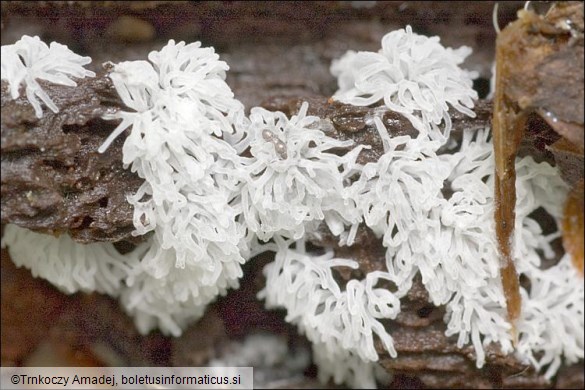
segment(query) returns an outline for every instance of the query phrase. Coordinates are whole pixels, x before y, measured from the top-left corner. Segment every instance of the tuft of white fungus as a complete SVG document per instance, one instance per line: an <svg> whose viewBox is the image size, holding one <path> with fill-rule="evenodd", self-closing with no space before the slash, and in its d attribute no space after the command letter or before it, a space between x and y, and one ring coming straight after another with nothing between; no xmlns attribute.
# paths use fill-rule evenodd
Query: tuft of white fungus
<svg viewBox="0 0 585 390"><path fill-rule="evenodd" d="M41 41L38 36L32 37L25 35L13 45L2 45L1 50L1 79L8 82L12 99L20 97L20 86L24 84L27 99L33 107L38 118L42 118L42 108L39 99L50 109L55 113L59 112L58 107L41 87L36 80L44 80L57 84L74 87L78 84L70 78L94 77L95 73L82 67L91 62L91 58L80 56L69 50L67 46L54 42L49 45Z"/></svg>
<svg viewBox="0 0 585 390"><path fill-rule="evenodd" d="M293 249L291 243L276 237L277 249L274 261L265 267L266 286L257 296L266 300L267 308L285 308L287 312L286 321L296 324L309 340L314 343L323 361L338 362L352 360L356 358L366 363L376 362L379 357L374 345L375 337L381 340L384 347L391 356L395 357L396 353L391 336L379 319L394 318L400 311L400 301L393 293L377 284L384 280L388 280L387 274L380 272L371 272L362 280L352 279L342 288L334 278L333 267L358 268L358 263L349 259L334 258L333 250L319 256L306 252L304 240L295 241ZM367 377L362 371L372 369L368 364L364 364L361 371L356 373L342 372L323 366L322 379L330 372L336 383L349 382L355 385L364 385L363 380Z"/></svg>
<svg viewBox="0 0 585 390"><path fill-rule="evenodd" d="M164 333L178 337L187 326L195 322L203 315L208 304L221 295L225 295L228 289L239 287L239 280L243 274L239 261L235 261L231 258L220 253L212 253L210 260L211 265L198 263L188 264L183 268L177 268L175 264L177 257L175 250L162 248L154 236L150 241L147 250L147 254L142 256L142 261L138 266L133 268L126 279L126 287L121 290L120 302L124 308L134 319L137 328L143 335L154 329L159 329ZM155 256L151 252L156 252L157 263L154 267L149 261ZM165 269L165 275L156 274L160 269Z"/></svg>
<svg viewBox="0 0 585 390"><path fill-rule="evenodd" d="M384 246L398 248L408 240L416 240L411 235L414 230L424 231L427 226L434 224L429 213L441 200L441 191L453 165L447 157L435 154L441 143L423 138L414 139L408 136L390 137L388 131L379 118L375 118L374 123L383 141L385 153L374 163L369 163L364 167L359 180L352 184L350 191L356 201L367 226L379 235L383 235Z"/></svg>
<svg viewBox="0 0 585 390"><path fill-rule="evenodd" d="M382 47L377 53L361 51L349 51L331 64L331 73L337 78L339 90L332 96L335 100L358 106L369 106L383 100L386 107L405 116L422 135L443 141L448 139L452 125L449 110L452 108L471 117L475 117L473 100L479 97L473 89L473 78L477 77L476 73L463 70L459 66L472 51L469 47L463 46L455 50L441 45L439 37L427 37L413 33L411 26L391 32L382 37Z"/></svg>
<svg viewBox="0 0 585 390"><path fill-rule="evenodd" d="M78 292L91 292L95 291L117 297L126 279L131 272L139 263L143 247L139 247L129 254L121 255L111 243L102 243L80 244L72 240L69 235L63 234L58 237L39 233L11 224L5 226L2 247L6 246L13 262L19 267L23 266L29 269L34 277L42 277L67 294Z"/></svg>
<svg viewBox="0 0 585 390"><path fill-rule="evenodd" d="M139 330L144 333L158 327L164 332L178 336L187 325L200 317L208 303L228 288L235 287L242 274L240 266L245 260L241 253L246 251L245 227L237 222L240 208L236 199L240 182L245 174L241 159L235 146L223 138L241 139L244 126L243 105L235 99L224 78L228 67L211 48L202 48L199 42L188 44L171 41L161 50L150 52L148 61L123 62L112 66L109 76L125 104L135 111L120 111L105 118L123 120L100 148L101 153L126 129L132 128L123 145L123 163L145 180L135 194L127 196L134 209L135 236L153 232L150 248L141 259L140 267L128 281L129 288L123 292L121 301L126 310L135 317Z"/></svg>
<svg viewBox="0 0 585 390"><path fill-rule="evenodd" d="M297 114L289 119L281 112L271 112L259 107L252 108L250 116L250 131L251 135L250 152L253 158L247 167L248 175L246 182L241 191L241 202L246 223L250 230L263 240L269 240L274 234L299 240L305 233L307 228L324 220L334 234L339 235L344 231L346 225L353 225L359 222L360 216L357 210L355 200L349 197L346 189L349 179L357 170L356 159L363 146L354 147L353 140L341 141L328 136L318 127L322 126L318 117L307 115L308 105L305 101Z"/></svg>

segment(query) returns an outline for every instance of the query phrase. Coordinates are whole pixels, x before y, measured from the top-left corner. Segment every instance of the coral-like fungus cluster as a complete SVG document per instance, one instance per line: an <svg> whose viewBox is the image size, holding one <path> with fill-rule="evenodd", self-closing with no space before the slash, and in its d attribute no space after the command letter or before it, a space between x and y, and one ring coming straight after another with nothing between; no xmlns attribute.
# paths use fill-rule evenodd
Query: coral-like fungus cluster
<svg viewBox="0 0 585 390"><path fill-rule="evenodd" d="M400 303L419 274L433 304L446 306L447 334L458 336L458 347L472 342L479 367L485 363L484 346L497 342L505 353L514 350L499 273L498 255L492 218L494 207L494 161L489 129L465 132L460 144L448 142L452 109L472 117L476 93L472 88L473 74L459 67L471 49L465 47L455 50L441 46L439 39L416 35L410 27L385 35L380 53L350 52L331 65L340 87L334 98L351 104L380 106L370 121L378 131L385 152L377 161L360 164L357 157L368 147L334 138L319 117L307 115L307 102L291 117L256 107L247 114L224 80L228 67L211 48L171 41L163 49L149 53L148 60L107 64L110 78L127 109L108 114L103 118L120 122L99 150L104 152L115 138L128 130L123 149L123 163L145 181L136 193L127 196L134 209L135 235L145 235L146 240L124 256L110 244L80 245L67 236L47 237L9 224L3 240L14 260L68 293L95 290L118 297L143 334L156 328L176 336L203 315L206 305L228 289L237 287L243 264L262 252L275 251L275 260L265 267L266 285L259 295L268 306L287 309L286 320L297 325L312 343L321 378L358 386L375 386L378 339L390 357L397 356L388 322L401 313ZM560 233L545 233L532 214L539 209L558 219L566 189L555 168L527 157L517 159L517 201L514 258L519 272L529 283L522 287L523 305L515 351L552 377L564 358L572 362L584 357L583 288L567 254L557 265L541 270L541 259L554 257L552 243ZM51 109L56 109L35 79L73 84L66 76L93 76L79 66L88 62L54 43L50 46L61 49L41 58L15 55L15 49L25 52L40 44L38 38L25 37L13 47L2 48L2 78L9 82L14 99L22 83L37 114L42 114L36 95ZM338 272L360 267L354 259L336 258L332 251L317 249L307 243L307 234L319 235L324 226L344 245L353 245L360 224L380 238L386 251L384 268L341 283ZM419 134L391 137L381 118L390 110L406 116ZM42 246L42 250L31 247L30 241Z"/></svg>

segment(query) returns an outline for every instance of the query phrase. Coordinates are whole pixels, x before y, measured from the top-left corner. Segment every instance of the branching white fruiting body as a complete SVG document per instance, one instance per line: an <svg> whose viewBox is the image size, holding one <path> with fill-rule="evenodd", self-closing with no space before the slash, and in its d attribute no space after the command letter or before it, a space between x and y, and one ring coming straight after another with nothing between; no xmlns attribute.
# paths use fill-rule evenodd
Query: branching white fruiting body
<svg viewBox="0 0 585 390"><path fill-rule="evenodd" d="M83 66L91 62L91 58L79 56L70 50L64 45L54 42L48 46L37 37L25 36L14 44L1 46L1 79L8 82L12 99L19 98L21 84L25 85L27 99L33 107L38 118L42 118L42 109L39 99L55 113L59 111L58 107L40 86L36 80L44 80L58 84L74 87L78 84L69 77L83 78L96 76L94 72L84 69Z"/></svg>
<svg viewBox="0 0 585 390"><path fill-rule="evenodd" d="M471 117L475 117L473 100L477 99L478 95L473 89L473 78L477 77L476 73L463 70L459 66L471 52L471 48L464 46L455 50L441 46L439 37L427 37L413 33L411 26L388 33L382 39L382 47L377 53L349 51L339 59L332 62L331 72L338 80L339 89L332 98L342 102L359 106L368 106L383 100L386 107L407 117L422 135L443 141L447 141L452 126L449 111L449 106Z"/></svg>
<svg viewBox="0 0 585 390"><path fill-rule="evenodd" d="M341 141L328 136L319 128L319 117L307 116L308 103L303 103L298 114L289 119L282 112L271 112L258 107L252 108L250 116L250 132L253 138L249 148L253 158L248 168L249 177L241 192L241 199L244 218L250 230L263 240L269 240L274 234L299 239L304 235L307 227L314 226L324 220L335 235L340 235L347 225L356 225L360 220L355 201L348 196L347 189L348 181L358 168L355 161L363 146L354 147L353 141ZM335 151L345 151L339 156Z"/></svg>

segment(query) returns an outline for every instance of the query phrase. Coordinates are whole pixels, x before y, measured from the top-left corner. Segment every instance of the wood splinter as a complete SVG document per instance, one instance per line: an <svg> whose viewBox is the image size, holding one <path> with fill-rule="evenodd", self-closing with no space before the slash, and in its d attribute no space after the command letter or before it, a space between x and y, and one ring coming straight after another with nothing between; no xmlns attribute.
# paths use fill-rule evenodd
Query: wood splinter
<svg viewBox="0 0 585 390"><path fill-rule="evenodd" d="M526 115L514 109L512 103L507 101L504 92L503 83L509 71L508 65L504 62L506 46L498 43L496 49L496 83L494 99L493 130L493 140L495 159L495 215L496 235L500 257L500 275L506 300L508 319L512 326L511 333L514 346L517 342L516 322L520 315L521 305L518 276L512 256L512 243L515 221L516 190L515 185L516 178L515 163L515 158L523 135Z"/></svg>
<svg viewBox="0 0 585 390"><path fill-rule="evenodd" d="M516 193L515 183L516 179L515 159L524 135L528 114L533 113L540 115L561 138L548 149L559 154L569 152L575 156L583 156L583 108L579 104L567 105L566 101L583 102L583 4L576 2L559 2L552 5L543 17L528 9L519 11L517 20L498 33L496 44L496 77L492 126L495 161L495 185L494 192L496 237L500 260L500 276L505 296L513 343L517 346L518 334L516 323L520 316L522 303L519 280L513 257ZM564 249L571 257L576 270L583 276L583 175L581 170L581 177L568 183L573 187L567 198L561 227ZM555 163L562 165L563 159L557 160L555 153Z"/></svg>

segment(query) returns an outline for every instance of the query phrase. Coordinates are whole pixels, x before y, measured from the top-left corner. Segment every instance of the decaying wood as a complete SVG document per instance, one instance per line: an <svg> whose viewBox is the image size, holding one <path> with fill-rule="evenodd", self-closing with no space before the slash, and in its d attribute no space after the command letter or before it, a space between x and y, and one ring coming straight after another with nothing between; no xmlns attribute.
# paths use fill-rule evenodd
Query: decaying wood
<svg viewBox="0 0 585 390"><path fill-rule="evenodd" d="M524 134L528 114L537 112L562 138L555 150L560 151L569 150L583 156L583 53L583 2L566 2L553 5L546 15L539 15L529 9L518 12L519 19L505 28L498 36L496 43L496 89L494 97L493 128L493 140L496 164L495 197L495 218L497 239L501 262L501 278L506 299L508 318L512 325L512 334L516 338L515 323L521 312L518 276L511 256L515 217L516 192L515 187L515 159ZM571 192L566 205L563 229L565 248L570 253L577 268L583 273L583 180ZM564 143L569 144L570 148L558 148Z"/></svg>
<svg viewBox="0 0 585 390"><path fill-rule="evenodd" d="M495 187L494 191L495 207L496 235L500 254L501 268L500 273L506 299L508 317L512 325L512 334L516 340L515 322L520 315L521 299L517 274L511 253L512 239L515 222L515 209L516 199L515 182L516 178L515 165L515 159L523 135L526 116L510 101L506 98L504 86L511 72L511 62L507 60L514 55L515 46L508 41L511 37L510 32L504 31L498 37L496 45L496 89L494 97L494 105L492 129L495 158Z"/></svg>

